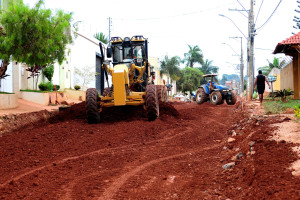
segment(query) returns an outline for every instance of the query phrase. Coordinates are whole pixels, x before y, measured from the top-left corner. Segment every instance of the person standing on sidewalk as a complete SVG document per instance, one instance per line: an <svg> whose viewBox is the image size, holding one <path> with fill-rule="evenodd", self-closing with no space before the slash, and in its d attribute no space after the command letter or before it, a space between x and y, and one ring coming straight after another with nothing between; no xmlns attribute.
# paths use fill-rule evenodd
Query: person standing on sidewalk
<svg viewBox="0 0 300 200"><path fill-rule="evenodd" d="M254 87L254 89L257 84L257 89L259 97L260 105L261 106L262 106L263 96L263 95L265 88L265 83L266 81L270 89L270 85L267 79L263 74L262 76L262 72L263 71L259 70L255 80Z"/></svg>

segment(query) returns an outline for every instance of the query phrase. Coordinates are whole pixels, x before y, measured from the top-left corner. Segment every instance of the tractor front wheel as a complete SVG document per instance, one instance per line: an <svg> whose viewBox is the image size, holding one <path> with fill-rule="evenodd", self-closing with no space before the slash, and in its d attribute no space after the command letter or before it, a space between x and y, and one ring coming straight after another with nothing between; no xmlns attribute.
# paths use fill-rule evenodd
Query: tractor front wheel
<svg viewBox="0 0 300 200"><path fill-rule="evenodd" d="M215 91L211 93L210 100L213 104L218 105L222 103L222 96L220 92L219 91Z"/></svg>
<svg viewBox="0 0 300 200"><path fill-rule="evenodd" d="M196 92L196 101L198 104L202 104L202 103L206 102L207 98L207 94L206 96L205 92L203 88L198 88L198 90Z"/></svg>
<svg viewBox="0 0 300 200"><path fill-rule="evenodd" d="M158 99L156 91L156 89L155 85L151 84L149 85L147 85L146 90L145 103L146 107L147 115L149 121L154 121L158 116L159 118L159 106Z"/></svg>
<svg viewBox="0 0 300 200"><path fill-rule="evenodd" d="M86 92L86 109L87 119L88 123L92 124L93 123L99 123L100 119L100 113L98 111L98 92L96 88L88 88Z"/></svg>
<svg viewBox="0 0 300 200"><path fill-rule="evenodd" d="M231 98L226 98L226 103L229 105L235 105L235 104L237 100L237 98L235 92L232 91L231 94Z"/></svg>

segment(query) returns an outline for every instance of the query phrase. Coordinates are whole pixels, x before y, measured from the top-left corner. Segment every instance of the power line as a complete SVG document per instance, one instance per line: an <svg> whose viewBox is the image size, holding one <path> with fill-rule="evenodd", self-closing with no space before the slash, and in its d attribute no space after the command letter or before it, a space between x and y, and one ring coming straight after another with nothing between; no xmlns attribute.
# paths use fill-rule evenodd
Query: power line
<svg viewBox="0 0 300 200"><path fill-rule="evenodd" d="M256 16L255 24L256 24L260 11L264 2L264 0L262 0L260 7L258 11L257 18Z"/></svg>
<svg viewBox="0 0 300 200"><path fill-rule="evenodd" d="M241 5L241 7L245 10L246 10L244 6L241 4L239 0L236 1Z"/></svg>
<svg viewBox="0 0 300 200"><path fill-rule="evenodd" d="M260 29L267 24L278 8L282 1L283 0L280 0L278 4L270 16L265 22L265 23L258 28L256 30Z"/></svg>
<svg viewBox="0 0 300 200"><path fill-rule="evenodd" d="M199 13L201 13L222 8L225 6L227 6L233 4L233 2L230 3L221 5L217 7L207 9L203 10L195 11L194 12L184 13L176 15L160 17L144 18L134 19L136 18L131 19L127 18L114 18L114 20L131 20L138 21L155 20L162 19L173 18L178 17L191 15Z"/></svg>

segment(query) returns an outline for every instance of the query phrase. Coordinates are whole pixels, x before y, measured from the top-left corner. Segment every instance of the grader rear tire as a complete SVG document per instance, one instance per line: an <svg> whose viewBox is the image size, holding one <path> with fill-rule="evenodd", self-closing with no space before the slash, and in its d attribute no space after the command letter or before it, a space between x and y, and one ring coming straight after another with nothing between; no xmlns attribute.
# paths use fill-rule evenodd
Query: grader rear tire
<svg viewBox="0 0 300 200"><path fill-rule="evenodd" d="M211 103L216 104L214 105L218 105L221 104L222 100L222 95L219 91L215 91L213 92L212 93L210 99Z"/></svg>
<svg viewBox="0 0 300 200"><path fill-rule="evenodd" d="M168 102L168 94L167 87L165 86L163 86L163 102Z"/></svg>
<svg viewBox="0 0 300 200"><path fill-rule="evenodd" d="M158 99L156 91L156 89L155 85L151 84L146 86L146 95L145 100L147 115L149 121L154 121L158 116L159 118L159 106Z"/></svg>
<svg viewBox="0 0 300 200"><path fill-rule="evenodd" d="M100 121L100 114L98 111L98 92L96 88L88 88L86 92L86 107L87 119L88 123L92 124L101 122Z"/></svg>
<svg viewBox="0 0 300 200"><path fill-rule="evenodd" d="M157 97L159 102L163 102L164 97L163 94L163 85L155 85L156 90L157 94Z"/></svg>

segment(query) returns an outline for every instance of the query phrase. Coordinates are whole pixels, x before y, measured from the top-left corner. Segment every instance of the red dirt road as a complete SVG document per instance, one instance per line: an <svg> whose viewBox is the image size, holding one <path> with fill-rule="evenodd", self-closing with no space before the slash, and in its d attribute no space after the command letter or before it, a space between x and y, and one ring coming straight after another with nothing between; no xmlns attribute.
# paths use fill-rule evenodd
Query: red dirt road
<svg viewBox="0 0 300 200"><path fill-rule="evenodd" d="M283 142L268 141L267 138L273 129L269 125L282 119L274 118L261 120L260 126L256 126L258 119L250 119L234 106L223 105L217 106L207 103L201 105L193 104L176 103L162 105L160 111L161 117L153 122L147 121L140 107L117 107L104 110L102 114L102 122L98 124L86 124L84 104L79 104L49 120L44 119L35 126L4 134L0 139L0 199L178 199L299 199L300 179L293 177L288 169L288 164L296 160L296 155L289 150L290 145ZM236 161L236 166L228 170L224 170L222 166L227 163L232 162L231 158L238 153L242 153L242 157ZM229 144L227 140L233 129L239 134L234 142ZM254 141L255 154L249 155L249 141Z"/></svg>

